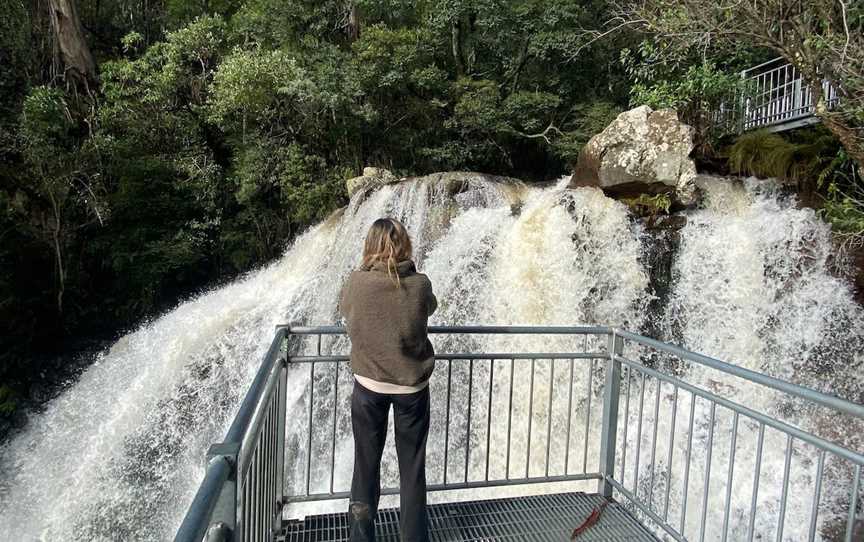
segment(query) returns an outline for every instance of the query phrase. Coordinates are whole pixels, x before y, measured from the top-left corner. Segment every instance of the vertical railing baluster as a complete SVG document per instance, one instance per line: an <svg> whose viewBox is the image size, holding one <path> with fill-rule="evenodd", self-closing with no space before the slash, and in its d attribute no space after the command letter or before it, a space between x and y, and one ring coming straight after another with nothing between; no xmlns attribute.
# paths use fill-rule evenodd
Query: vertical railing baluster
<svg viewBox="0 0 864 542"><path fill-rule="evenodd" d="M263 446L261 440L261 435L259 434L256 445L257 459L255 469L258 477L257 492L258 494L256 498L257 504L257 511L256 513L258 520L257 538L263 542L264 538L263 533L266 527L265 523L265 504L262 497L266 484L263 467L265 459Z"/></svg>
<svg viewBox="0 0 864 542"><path fill-rule="evenodd" d="M277 387L273 398L272 411L272 428L271 432L272 448L272 491L271 496L273 509L273 524L274 532L277 532L281 526L281 507L282 495L280 491L279 470L279 459L280 449L278 437L279 435L279 423L278 419L279 411L279 390L277 381Z"/></svg>
<svg viewBox="0 0 864 542"><path fill-rule="evenodd" d="M825 456L825 451L820 449L817 464L817 471L814 486L814 492L811 513L811 517L808 538L809 542L813 542L815 538L816 529L818 514L818 509L820 500L822 480Z"/></svg>
<svg viewBox="0 0 864 542"><path fill-rule="evenodd" d="M735 410L733 417L731 440L729 458L726 493L726 497L724 509L724 517L722 537L722 542L726 541L728 532L732 486L736 449L737 433L739 414Z"/></svg>
<svg viewBox="0 0 864 542"><path fill-rule="evenodd" d="M270 415L272 412L272 398L271 396L266 423L266 466L265 473L266 477L265 506L265 517L267 525L266 531L268 538L273 530L274 522L274 503L273 494L274 496L273 485L274 478L273 471L273 460L274 454L272 446L275 439L272 438L272 418Z"/></svg>
<svg viewBox="0 0 864 542"><path fill-rule="evenodd" d="M656 467L655 468L656 451L657 437L659 425L659 415L660 395L662 387L661 381L658 377L655 398L654 423L650 464L651 470L649 488L648 505L649 509L653 509L653 492Z"/></svg>
<svg viewBox="0 0 864 542"><path fill-rule="evenodd" d="M850 503L849 507L845 537L846 542L853 542L853 532L855 528L858 499L859 499L860 484L862 465L856 464L854 472L854 477L852 491L850 497Z"/></svg>
<svg viewBox="0 0 864 542"><path fill-rule="evenodd" d="M312 437L313 425L312 427L313 417L314 387L314 377L315 361L310 364L309 391L308 431L307 449L306 452L307 457L306 480L306 495L310 495L311 473Z"/></svg>
<svg viewBox="0 0 864 542"><path fill-rule="evenodd" d="M508 408L507 435L506 459L506 479L510 480L510 453L511 447L512 425L513 401L513 396L514 384L513 380L514 376L514 359L510 358L510 365L509 393Z"/></svg>
<svg viewBox="0 0 864 542"><path fill-rule="evenodd" d="M446 399L445 429L444 442L443 483L446 487L447 484L448 463L449 441L449 427L450 415L451 393L452 363L453 359L449 359L447 365Z"/></svg>
<svg viewBox="0 0 864 542"><path fill-rule="evenodd" d="M699 538L700 542L704 541L706 522L707 507L709 492L710 478L712 457L714 428L715 423L716 403L712 401L709 419L709 430L706 455L706 462L704 483L703 490L700 534Z"/></svg>
<svg viewBox="0 0 864 542"><path fill-rule="evenodd" d="M624 430L622 451L621 474L621 482L624 486L626 477L626 462L629 427L629 412L630 396L632 385L632 369L629 365L624 368L627 372L627 393L625 397L625 413L623 418L624 424Z"/></svg>
<svg viewBox="0 0 864 542"><path fill-rule="evenodd" d="M337 433L338 397L339 385L339 374L340 366L339 362L334 362L335 366L334 385L334 400L332 434L331 461L330 484L330 493L334 493L335 471L335 456Z"/></svg>
<svg viewBox="0 0 864 542"><path fill-rule="evenodd" d="M764 423L759 422L759 432L758 436L753 488L747 538L748 542L752 542L754 534L755 520L759 483L765 427Z"/></svg>
<svg viewBox="0 0 864 542"><path fill-rule="evenodd" d="M793 442L793 439L791 435L787 435L787 446L785 455L784 470L778 525L777 534L776 538L777 542L782 542L783 538L782 538L785 522L785 515L787 502L789 478L791 462Z"/></svg>
<svg viewBox="0 0 864 542"><path fill-rule="evenodd" d="M464 465L464 480L467 484L468 479L469 459L470 450L471 432L472 399L473 393L473 359L469 359L468 399L468 403L466 427L466 439Z"/></svg>
<svg viewBox="0 0 864 542"><path fill-rule="evenodd" d="M270 481L271 525L275 533L277 531L281 523L276 516L279 512L279 502L282 496L277 494L278 480L277 476L278 470L278 443L277 439L278 429L278 422L276 418L278 410L278 395L274 395L272 401L270 439L271 447L270 472Z"/></svg>
<svg viewBox="0 0 864 542"><path fill-rule="evenodd" d="M684 535L685 522L686 518L687 503L689 488L689 477L693 437L696 394L691 392L689 419L688 440L685 459L685 471L683 481L682 514L681 512L679 532Z"/></svg>
<svg viewBox="0 0 864 542"><path fill-rule="evenodd" d="M572 395L574 379L574 358L569 358L569 374L568 397L567 417L566 434L565 440L566 442L564 472L566 476L569 472L570 439L572 419Z"/></svg>
<svg viewBox="0 0 864 542"><path fill-rule="evenodd" d="M251 532L251 524L252 520L251 515L251 509L250 505L252 497L251 486L251 479L244 479L243 491L244 497L242 507L242 529L243 535L242 540L248 540Z"/></svg>
<svg viewBox="0 0 864 542"><path fill-rule="evenodd" d="M587 464L588 446L590 431L592 396L593 373L596 359L592 358L589 364L586 383L587 393L587 400L585 422L585 429L583 439L583 473L587 473Z"/></svg>
<svg viewBox="0 0 864 542"><path fill-rule="evenodd" d="M529 391L528 398L529 402L528 423L528 428L526 448L526 457L525 478L529 478L530 472L531 443L533 419L533 387L534 381L535 359L531 358L531 372L529 382Z"/></svg>
<svg viewBox="0 0 864 542"><path fill-rule="evenodd" d="M263 517L265 521L267 534L272 529L273 519L271 514L272 510L271 488L272 478L270 470L272 453L271 448L269 407L268 412L262 424L261 442L264 452L263 470L264 482L262 490L264 510Z"/></svg>
<svg viewBox="0 0 864 542"><path fill-rule="evenodd" d="M641 377L640 388L639 411L637 427L635 458L634 487L633 493L638 497L638 485L641 454L641 434L644 405L644 393L646 376L644 372L640 372Z"/></svg>
<svg viewBox="0 0 864 542"><path fill-rule="evenodd" d="M252 488L252 527L251 532L253 541L257 541L260 530L260 475L258 467L259 455L259 450L256 445L253 455L253 459L251 464L252 478L253 483Z"/></svg>
<svg viewBox="0 0 864 542"><path fill-rule="evenodd" d="M670 493L672 477L672 462L674 446L674 439L676 427L677 404L678 398L678 386L674 386L673 397L673 401L669 439L669 445L667 459L667 471L663 517L664 521L668 521L668 513Z"/></svg>
<svg viewBox="0 0 864 542"><path fill-rule="evenodd" d="M288 371L287 362L287 350L286 356L283 360L278 383L278 415L277 419L278 423L277 440L278 448L277 463L278 481L278 490L277 495L281 504L284 504L285 498L285 435L287 411L287 375Z"/></svg>
<svg viewBox="0 0 864 542"><path fill-rule="evenodd" d="M493 392L494 370L495 360L490 359L489 383L488 390L487 415L486 444L486 452L485 479L488 483L489 477L489 470L491 455L490 447L491 439L491 416Z"/></svg>
<svg viewBox="0 0 864 542"><path fill-rule="evenodd" d="M550 368L548 386L547 424L546 443L546 461L545 476L549 477L549 472L551 433L552 407L553 391L553 381L555 366L555 359L550 359Z"/></svg>

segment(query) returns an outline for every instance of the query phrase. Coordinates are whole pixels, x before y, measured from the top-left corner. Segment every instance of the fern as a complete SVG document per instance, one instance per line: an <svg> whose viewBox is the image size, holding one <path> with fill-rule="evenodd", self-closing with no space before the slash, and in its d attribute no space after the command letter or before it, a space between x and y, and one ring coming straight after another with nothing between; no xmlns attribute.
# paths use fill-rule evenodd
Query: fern
<svg viewBox="0 0 864 542"><path fill-rule="evenodd" d="M748 174L763 178L770 177L796 182L812 178L818 179L831 174L825 170L830 169L838 146L836 140L829 135L818 133L799 142L791 141L777 134L764 131L755 131L742 134L727 151L728 162L731 171L738 174Z"/></svg>

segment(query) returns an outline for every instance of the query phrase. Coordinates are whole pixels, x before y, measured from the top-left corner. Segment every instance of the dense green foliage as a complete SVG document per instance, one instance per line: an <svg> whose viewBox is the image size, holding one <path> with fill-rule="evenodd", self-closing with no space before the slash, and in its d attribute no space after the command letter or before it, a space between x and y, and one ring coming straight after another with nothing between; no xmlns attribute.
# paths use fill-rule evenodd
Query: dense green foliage
<svg viewBox="0 0 864 542"><path fill-rule="evenodd" d="M690 50L677 48L664 40L643 40L635 49L626 48L621 51L621 60L633 82L630 92L632 105L646 104L654 108L672 108L677 110L681 119L695 128L695 143L700 152L707 153L712 152L714 143L723 135L723 125L712 120L711 115L743 89L738 71L755 63L753 52L746 48L710 57L695 54Z"/></svg>
<svg viewBox="0 0 864 542"><path fill-rule="evenodd" d="M403 175L455 169L472 169L542 181L567 173L583 144L628 104L628 78L617 51L633 39L627 34L592 43L584 30L601 18L606 2L460 0L398 1L219 0L210 2L109 0L76 2L88 44L98 65L98 82L85 86L64 76L44 4L12 0L0 26L0 61L7 67L0 78L0 203L3 243L0 247L0 383L0 410L8 410L33 376L51 369L34 360L66 348L75 336L108 336L166 308L185 295L248 270L279 255L296 233L345 203L344 179L359 174L364 166L381 166Z"/></svg>
<svg viewBox="0 0 864 542"><path fill-rule="evenodd" d="M75 336L109 337L169 307L183 297L238 275L278 256L297 233L347 202L343 181L370 166L386 167L400 176L466 168L542 182L568 172L585 142L630 104L675 108L697 129L699 152L712 152L718 138L708 113L738 88L737 71L767 58L763 45L744 43L694 50L660 33L646 34L630 24L608 33L605 24L618 4L604 0L422 0L211 0L203 3L184 0L77 0L88 46L98 65L98 79L66 76L47 14L50 3L8 0L0 24L0 220L0 413L11 411L31 380L55 368L37 361L76 346ZM840 148L835 143L818 172L828 201L825 214L846 231L860 223L860 193L849 188L861 181L833 160ZM668 212L668 200L644 197L630 203L649 216ZM751 144L732 151L734 168L757 172ZM789 169L806 149L796 147L782 167ZM759 173L777 172L776 163Z"/></svg>

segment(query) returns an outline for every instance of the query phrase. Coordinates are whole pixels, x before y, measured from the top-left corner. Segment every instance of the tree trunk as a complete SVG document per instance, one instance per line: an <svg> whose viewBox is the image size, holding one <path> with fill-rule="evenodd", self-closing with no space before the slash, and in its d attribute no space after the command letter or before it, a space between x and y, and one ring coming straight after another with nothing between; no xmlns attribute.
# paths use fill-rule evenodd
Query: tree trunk
<svg viewBox="0 0 864 542"><path fill-rule="evenodd" d="M823 123L828 130L835 136L851 159L855 161L860 168L864 168L864 141L854 128L844 121L841 115L829 110L822 87L821 80L810 82L811 93L814 100L814 113Z"/></svg>
<svg viewBox="0 0 864 542"><path fill-rule="evenodd" d="M73 81L83 84L89 93L90 84L97 81L96 66L88 45L85 39L82 26L73 0L48 0L49 15L55 41L54 45L55 57L59 57L60 63L64 68L64 77L70 77Z"/></svg>
<svg viewBox="0 0 864 542"><path fill-rule="evenodd" d="M60 316L63 312L63 298L65 291L65 269L63 263L63 253L61 243L61 227L62 219L60 207L54 194L49 188L49 197L51 202L54 222L52 230L52 235L53 247L55 251L55 259L57 267L58 280L57 301L57 311Z"/></svg>
<svg viewBox="0 0 864 542"><path fill-rule="evenodd" d="M510 94L515 93L517 89L521 73L527 61L530 38L526 38L520 48L518 58L517 56L517 61L513 70L512 78L510 86Z"/></svg>
<svg viewBox="0 0 864 542"><path fill-rule="evenodd" d="M350 8L348 20L348 29L347 29L349 41L353 42L360 38L361 29L360 12L359 8L356 4L352 2Z"/></svg>
<svg viewBox="0 0 864 542"><path fill-rule="evenodd" d="M456 76L461 77L465 74L465 70L462 52L462 42L460 22L457 20L452 23L451 32L452 53L456 67Z"/></svg>

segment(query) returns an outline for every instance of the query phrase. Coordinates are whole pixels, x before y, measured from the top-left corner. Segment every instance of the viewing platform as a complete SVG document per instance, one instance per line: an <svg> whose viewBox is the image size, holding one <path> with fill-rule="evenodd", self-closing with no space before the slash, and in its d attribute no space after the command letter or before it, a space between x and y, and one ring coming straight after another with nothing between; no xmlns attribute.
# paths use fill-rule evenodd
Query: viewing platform
<svg viewBox="0 0 864 542"><path fill-rule="evenodd" d="M602 502L609 502L600 495L576 492L478 501L445 503L428 505L430 541L490 541L505 540L560 541L569 540L575 527L583 523ZM579 535L578 541L655 542L656 538L620 504L613 502L606 506L596 522ZM349 541L347 512L312 516L287 521L281 533L276 536L277 542ZM392 508L379 511L376 523L376 541L381 542L399 542L399 509Z"/></svg>
<svg viewBox="0 0 864 542"><path fill-rule="evenodd" d="M633 333L606 327L473 326L428 328L437 346L436 369L431 381L432 417L427 454L430 539L439 541L562 540L592 541L717 540L863 540L862 451L835 441L830 425L843 425L852 436L864 428L864 406ZM349 406L351 377L343 327L280 327L223 441L211 446L204 478L174 541L347 541L347 500L351 461ZM378 540L398 541L398 510L383 502L377 516ZM384 466L396 460L385 451L381 495L398 495L398 485ZM798 411L823 422L792 424L783 414ZM300 511L328 501L332 513ZM760 409L759 404L783 407Z"/></svg>
<svg viewBox="0 0 864 542"><path fill-rule="evenodd" d="M723 104L715 114L716 121L728 132L741 132L757 129L764 129L770 132L780 132L819 123L819 119L815 115L815 104L811 88L804 80L798 69L781 58L776 58L741 72L741 77L744 82L743 92L728 104ZM823 81L821 87L828 108L833 109L840 101L838 90L827 81Z"/></svg>

